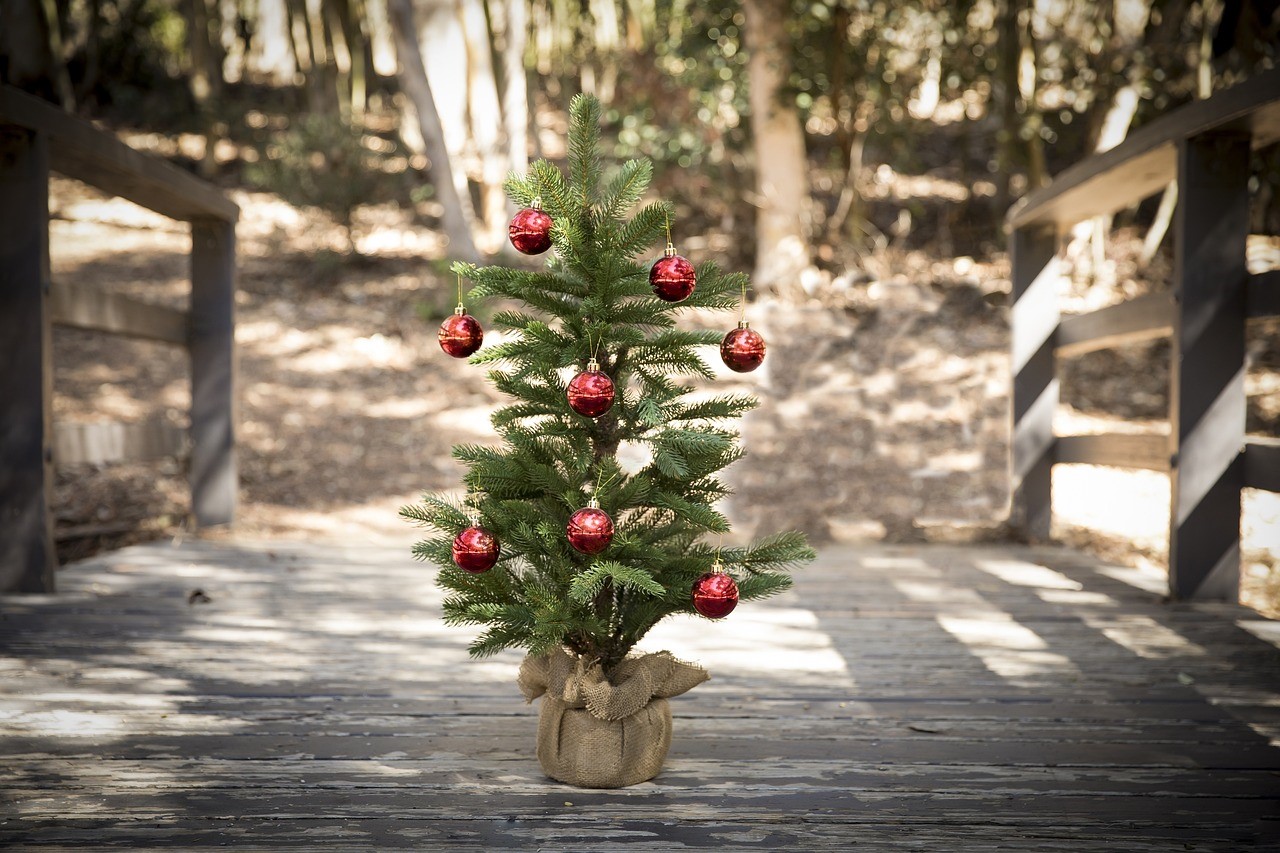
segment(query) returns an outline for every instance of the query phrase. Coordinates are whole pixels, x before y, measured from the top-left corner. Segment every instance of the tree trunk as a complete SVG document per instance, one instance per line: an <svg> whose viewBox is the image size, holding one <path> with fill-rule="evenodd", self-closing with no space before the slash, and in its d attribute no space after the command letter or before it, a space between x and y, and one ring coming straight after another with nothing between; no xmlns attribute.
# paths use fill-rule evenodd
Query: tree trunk
<svg viewBox="0 0 1280 853"><path fill-rule="evenodd" d="M443 208L443 227L449 243L448 254L452 257L475 263L479 257L459 195L457 191L441 124L417 39L417 32L411 0L387 0L399 57L399 75L402 88L414 107L431 167L436 191Z"/></svg>
<svg viewBox="0 0 1280 853"><path fill-rule="evenodd" d="M528 131L529 117L528 84L524 58L527 43L528 13L525 0L498 0L505 13L504 41L502 47L502 111L508 150L508 165L511 170L523 175L528 170Z"/></svg>
<svg viewBox="0 0 1280 853"><path fill-rule="evenodd" d="M41 0L4 0L0 5L0 61L0 77L3 81L52 100L58 97L54 83L53 68L54 61L50 49L50 38Z"/></svg>
<svg viewBox="0 0 1280 853"><path fill-rule="evenodd" d="M999 125L996 132L996 206L998 214L1002 218L1012 202L1011 180L1016 166L1016 153L1018 130L1017 112L1018 86L1018 68L1021 52L1021 38L1017 23L1018 11L1018 0L999 0L997 21L998 39L997 73L993 88L993 95L998 104Z"/></svg>
<svg viewBox="0 0 1280 853"><path fill-rule="evenodd" d="M789 13L789 4L780 0L744 0L750 93L751 123L755 153L757 201L755 285L758 291L796 289L800 274L810 266L810 198L805 141L800 118L794 105L782 101L782 92L790 73L790 45L782 24Z"/></svg>
<svg viewBox="0 0 1280 853"><path fill-rule="evenodd" d="M502 130L501 110L493 62L492 40L482 0L462 0L462 12L467 51L467 82L469 125L480 163L480 194L486 250L492 252L500 247L505 236L508 216L503 183L506 174L507 158L501 144Z"/></svg>
<svg viewBox="0 0 1280 853"><path fill-rule="evenodd" d="M205 149L199 165L199 173L206 179L211 179L216 173L216 146L219 136L213 107L215 98L222 90L221 66L216 59L207 0L189 0L183 5L187 16L188 43L191 65L189 81L190 90L196 106L205 141Z"/></svg>

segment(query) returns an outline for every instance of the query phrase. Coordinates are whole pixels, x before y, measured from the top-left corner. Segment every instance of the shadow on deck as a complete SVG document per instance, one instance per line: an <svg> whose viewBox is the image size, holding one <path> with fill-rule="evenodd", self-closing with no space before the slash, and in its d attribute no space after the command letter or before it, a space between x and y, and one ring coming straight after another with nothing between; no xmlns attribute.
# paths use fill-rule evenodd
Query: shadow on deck
<svg viewBox="0 0 1280 853"><path fill-rule="evenodd" d="M514 684L518 653L472 663L464 655L469 631L443 627L431 571L396 548L193 542L176 547L147 545L109 554L64 570L59 595L0 601L0 845L461 849L830 849L840 843L878 850L1235 850L1280 844L1280 625L1238 606L1161 604L1158 579L1050 548L866 547L827 550L784 597L741 608L721 624L685 618L665 625L646 644L707 665L714 680L673 702L677 732L665 771L653 782L611 793L575 790L543 778L533 754L536 708L522 703ZM188 604L197 588L211 601Z"/></svg>

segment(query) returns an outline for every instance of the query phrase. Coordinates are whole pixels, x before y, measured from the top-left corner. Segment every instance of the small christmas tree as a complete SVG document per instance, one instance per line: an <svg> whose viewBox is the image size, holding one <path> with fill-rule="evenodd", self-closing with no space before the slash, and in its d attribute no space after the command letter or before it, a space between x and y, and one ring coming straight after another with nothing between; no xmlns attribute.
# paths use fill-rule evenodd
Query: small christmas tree
<svg viewBox="0 0 1280 853"><path fill-rule="evenodd" d="M505 186L510 197L525 208L512 223L512 244L529 255L556 249L543 271L454 264L455 273L476 283L471 296L506 297L528 308L496 312L492 323L515 333L510 340L471 356L471 364L495 364L489 380L515 401L492 416L502 446L458 445L453 455L468 467L465 502L432 495L401 511L404 517L440 533L415 545L414 554L440 566L439 581L450 592L443 605L446 623L486 626L469 650L478 657L518 646L535 656L566 647L586 666L599 666L608 679L647 632L668 615L698 612L714 617L726 615L738 601L767 597L790 586L787 570L814 556L800 533L782 533L742 548L717 546L730 523L713 505L729 492L716 473L743 455L727 424L757 405L751 396L692 397L679 376L715 378L697 348L720 343L726 363L735 370L752 370L764 356L763 341L743 323L728 335L676 329L676 316L689 308L733 309L746 290L746 275L724 273L709 261L694 270L670 245L671 205L654 202L627 218L648 187L652 168L647 160L629 160L605 183L599 156L600 105L592 96L577 96L571 106L568 179L545 159L533 164L527 177L512 175ZM441 329L441 346L451 355L466 356L478 350L483 332L462 307ZM626 472L617 458L625 442L648 450L644 467ZM639 263L666 232L667 252L651 269Z"/></svg>

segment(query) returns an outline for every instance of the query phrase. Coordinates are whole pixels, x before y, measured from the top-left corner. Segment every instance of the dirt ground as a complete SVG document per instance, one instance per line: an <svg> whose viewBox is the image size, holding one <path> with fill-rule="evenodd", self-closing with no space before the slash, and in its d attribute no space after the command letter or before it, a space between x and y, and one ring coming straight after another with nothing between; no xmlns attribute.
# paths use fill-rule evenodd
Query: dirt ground
<svg viewBox="0 0 1280 853"><path fill-rule="evenodd" d="M797 527L821 541L998 538L1007 513L1008 373L1007 263L889 248L847 272L837 272L813 295L755 301L747 314L769 343L769 358L755 374L720 376L716 390L755 392L763 404L742 425L748 456L730 470L730 516L744 536ZM240 206L238 318L241 505L235 535L413 540L395 511L422 491L455 489L462 471L449 455L454 443L493 440L487 417L502 402L479 369L442 355L434 329L453 304L453 280L430 261L441 253L433 235L390 206L360 211L361 259L341 256L341 230L319 211L297 209L269 194L235 191ZM51 250L54 276L174 306L185 303L189 242L186 227L65 179L51 184ZM55 337L55 418L62 421L167 419L182 425L189 401L185 360L171 347L58 328ZM57 470L57 520L60 554L65 561L139 539L189 535L183 465L168 461L126 466L68 466ZM1146 473L1067 465L1054 474L1060 539L1121 562L1162 561L1168 502L1166 478ZM1064 425L1083 431L1166 429L1158 419L1166 404L1159 347L1148 346L1089 356L1064 370ZM1280 598L1280 497L1251 491L1246 496L1245 572L1248 601L1273 613ZM1280 419L1280 362L1272 335L1253 349L1251 429L1273 434ZM1067 311L1097 307L1145 288L1121 267L1107 289L1070 287L1063 293ZM737 318L707 315L690 322L727 330ZM714 256L715 240L705 240L703 255Z"/></svg>

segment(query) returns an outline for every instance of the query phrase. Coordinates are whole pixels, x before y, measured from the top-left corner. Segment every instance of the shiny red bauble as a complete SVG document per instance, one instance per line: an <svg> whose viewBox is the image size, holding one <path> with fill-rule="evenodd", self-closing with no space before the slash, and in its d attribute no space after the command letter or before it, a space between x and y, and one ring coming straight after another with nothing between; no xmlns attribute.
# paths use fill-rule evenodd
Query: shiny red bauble
<svg viewBox="0 0 1280 853"><path fill-rule="evenodd" d="M500 550L497 538L486 528L474 524L460 532L455 538L452 545L452 556L454 563L465 571L476 574L485 572L492 568L498 561Z"/></svg>
<svg viewBox="0 0 1280 853"><path fill-rule="evenodd" d="M615 387L611 378L599 370L599 365L593 358L588 364L586 370L576 375L568 384L566 394L570 407L579 414L594 418L602 415L609 410L615 400Z"/></svg>
<svg viewBox="0 0 1280 853"><path fill-rule="evenodd" d="M649 278L652 289L659 298L669 302L678 302L688 297L696 288L696 275L693 265L685 258L675 253L674 247L668 244L664 257L655 262L651 268Z"/></svg>
<svg viewBox="0 0 1280 853"><path fill-rule="evenodd" d="M514 216L509 226L509 239L513 246L522 253L528 255L536 255L545 252L552 244L550 233L553 222L552 218L536 204L531 207L523 209Z"/></svg>
<svg viewBox="0 0 1280 853"><path fill-rule="evenodd" d="M766 349L763 337L757 331L750 329L747 321L741 321L736 329L730 331L723 339L720 348L722 360L731 370L742 373L752 371L759 367L765 357Z"/></svg>
<svg viewBox="0 0 1280 853"><path fill-rule="evenodd" d="M615 529L613 521L609 515L598 507L594 501L588 507L578 510L571 516L566 529L566 534L569 542L574 549L585 554L597 554L606 549L613 540Z"/></svg>
<svg viewBox="0 0 1280 853"><path fill-rule="evenodd" d="M693 584L692 593L694 607L701 615L714 619L722 618L734 611L739 599L737 584L730 575L722 571L712 571L703 575Z"/></svg>
<svg viewBox="0 0 1280 853"><path fill-rule="evenodd" d="M439 344L445 353L456 358L464 358L476 352L481 346L483 339L483 330L475 318L465 313L465 309L460 304L454 314L443 322L438 333Z"/></svg>

